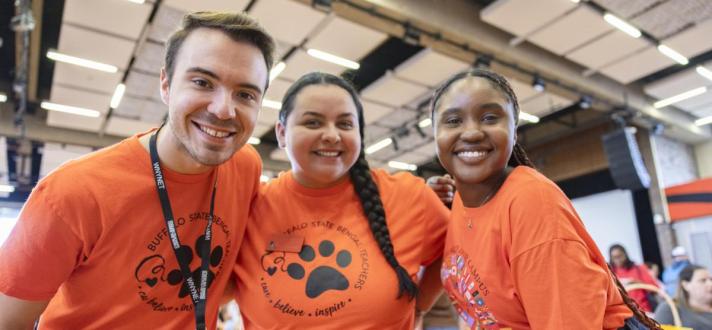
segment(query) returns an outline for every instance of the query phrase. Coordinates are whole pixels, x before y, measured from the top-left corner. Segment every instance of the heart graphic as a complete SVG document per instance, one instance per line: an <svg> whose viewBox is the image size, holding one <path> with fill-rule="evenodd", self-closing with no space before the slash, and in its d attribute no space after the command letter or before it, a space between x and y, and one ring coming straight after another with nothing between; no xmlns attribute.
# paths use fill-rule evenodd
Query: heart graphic
<svg viewBox="0 0 712 330"><path fill-rule="evenodd" d="M268 267L267 270L268 274L271 276L276 272L277 268L274 266L270 267Z"/></svg>
<svg viewBox="0 0 712 330"><path fill-rule="evenodd" d="M155 278L150 278L145 280L146 284L150 286L150 287L154 287L157 283L157 278L153 277Z"/></svg>

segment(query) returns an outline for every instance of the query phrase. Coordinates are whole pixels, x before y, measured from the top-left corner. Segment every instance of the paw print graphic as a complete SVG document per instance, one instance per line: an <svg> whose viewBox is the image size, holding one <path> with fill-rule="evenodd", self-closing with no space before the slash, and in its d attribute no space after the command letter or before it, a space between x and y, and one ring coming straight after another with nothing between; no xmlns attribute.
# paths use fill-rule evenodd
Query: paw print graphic
<svg viewBox="0 0 712 330"><path fill-rule="evenodd" d="M190 292L188 287L184 280L182 272L178 269L174 269L168 273L167 282L172 285L182 284L179 293L179 299L189 295ZM181 245L177 252L178 260L182 263L190 264L193 259L194 255L193 249L186 245ZM209 255L209 265L212 267L217 267L221 262L223 255L223 248L220 246L215 246ZM194 247L199 256L202 254L199 252L210 247L205 240L203 235L196 240ZM192 271L191 276L196 284L200 283L200 264ZM207 288L210 287L215 276L215 273L209 269L207 279Z"/></svg>
<svg viewBox="0 0 712 330"><path fill-rule="evenodd" d="M320 265L316 266L307 276L304 264L313 262L316 258L316 252L312 246L305 244L299 254L299 258L304 262L294 262L287 265L287 273L293 280L302 280L306 277L306 296L310 298L315 298L319 296L323 293L330 290L346 290L349 286L349 281L338 269L325 264L329 261L324 260ZM334 243L328 240L324 240L319 243L318 250L318 254L324 258L335 257L336 265L342 269L348 267L352 261L352 256L350 252L342 249L334 255L335 249Z"/></svg>

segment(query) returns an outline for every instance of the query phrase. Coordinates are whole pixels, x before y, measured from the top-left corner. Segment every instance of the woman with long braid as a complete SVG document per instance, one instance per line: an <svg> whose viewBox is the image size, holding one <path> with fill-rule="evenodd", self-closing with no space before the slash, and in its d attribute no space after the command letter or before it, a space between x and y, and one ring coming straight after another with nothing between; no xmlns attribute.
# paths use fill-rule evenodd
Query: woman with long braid
<svg viewBox="0 0 712 330"><path fill-rule="evenodd" d="M412 329L417 315L429 308L441 291L439 271L449 212L423 180L407 173L391 175L384 171L370 169L363 150L363 110L355 90L342 78L322 73L309 73L295 82L285 94L276 129L279 145L286 149L293 169L264 185L253 207L251 218L235 269L236 297L247 329ZM415 279L421 266L426 266L422 280L416 286Z"/></svg>
<svg viewBox="0 0 712 330"><path fill-rule="evenodd" d="M435 92L431 105L438 158L455 180L456 191L448 231L441 273L444 288L454 302L461 318L473 329L498 329L502 328L525 329L657 329L658 325L639 311L609 271L605 260L587 232L569 200L557 186L534 169L521 146L516 143L516 130L519 112L516 96L505 78L491 71L476 70L454 75Z"/></svg>

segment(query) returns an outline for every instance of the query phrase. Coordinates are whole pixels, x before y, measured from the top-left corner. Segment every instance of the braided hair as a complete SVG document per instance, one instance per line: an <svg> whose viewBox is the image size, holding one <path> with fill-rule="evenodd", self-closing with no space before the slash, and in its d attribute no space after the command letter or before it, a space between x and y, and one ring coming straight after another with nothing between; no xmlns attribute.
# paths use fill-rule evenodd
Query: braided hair
<svg viewBox="0 0 712 330"><path fill-rule="evenodd" d="M356 162L349 170L350 177L355 191L359 198L365 215L368 219L371 231L383 255L388 263L394 270L397 276L399 284L398 298L402 297L405 292L411 300L417 293L417 286L407 272L400 264L395 255L394 249L385 216L385 212L378 188L371 175L369 164L365 158L365 153L362 146ZM333 85L341 88L349 93L356 107L358 118L361 145L363 146L364 129L363 108L356 91L350 83L340 77L326 73L312 72L301 77L288 89L283 98L282 105L279 115L279 122L286 127L288 117L294 108L296 98L301 90L310 85Z"/></svg>
<svg viewBox="0 0 712 330"><path fill-rule="evenodd" d="M514 110L513 114L515 125L518 121L520 112L517 98L511 86L505 78L498 74L491 71L479 69L473 69L473 70L461 72L451 77L436 90L431 100L431 118L435 123L435 111L441 98L450 87L457 81L470 77L476 77L485 79L496 89L503 94L512 106ZM517 141L513 148L512 154L508 162L508 166L517 167L515 166L524 165L534 168L533 162L531 162L522 146Z"/></svg>
<svg viewBox="0 0 712 330"><path fill-rule="evenodd" d="M511 86L504 77L492 71L480 69L473 69L471 70L459 73L451 77L436 90L432 98L430 107L432 122L435 123L435 111L441 98L444 94L455 82L469 77L473 77L485 79L507 99L512 106L514 113L513 115L515 123L518 123L520 109L516 95ZM625 304L630 308L636 318L650 329L661 329L659 324L644 313L633 299L629 297L627 293L614 273L610 271L613 278ZM517 141L513 148L512 154L508 162L508 166L517 167L515 166L524 165L534 168L533 164L528 157L522 146Z"/></svg>

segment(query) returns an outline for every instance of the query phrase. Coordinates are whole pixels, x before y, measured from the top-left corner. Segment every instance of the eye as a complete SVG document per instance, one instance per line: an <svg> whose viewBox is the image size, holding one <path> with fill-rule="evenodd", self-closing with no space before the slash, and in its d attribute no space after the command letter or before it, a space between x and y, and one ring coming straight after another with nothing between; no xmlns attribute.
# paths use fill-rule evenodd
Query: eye
<svg viewBox="0 0 712 330"><path fill-rule="evenodd" d="M257 99L255 95L254 94L247 91L239 91L238 94L239 98L245 100L249 101L253 101Z"/></svg>
<svg viewBox="0 0 712 330"><path fill-rule="evenodd" d="M342 121L338 123L339 128L347 130L353 129L354 127L354 125L352 121Z"/></svg>
<svg viewBox="0 0 712 330"><path fill-rule="evenodd" d="M442 122L446 125L449 126L455 126L460 124L461 122L462 124L462 120L459 116L453 115L452 115L444 118Z"/></svg>
<svg viewBox="0 0 712 330"><path fill-rule="evenodd" d="M308 128L317 128L321 126L321 122L319 120L315 119L308 119L303 122L303 125Z"/></svg>
<svg viewBox="0 0 712 330"><path fill-rule="evenodd" d="M499 120L499 116L495 114L490 113L486 113L486 114L482 116L482 122L489 123L494 123L498 121Z"/></svg>
<svg viewBox="0 0 712 330"><path fill-rule="evenodd" d="M204 79L200 78L197 78L192 80L193 84L201 88L210 88L211 86L210 82Z"/></svg>

